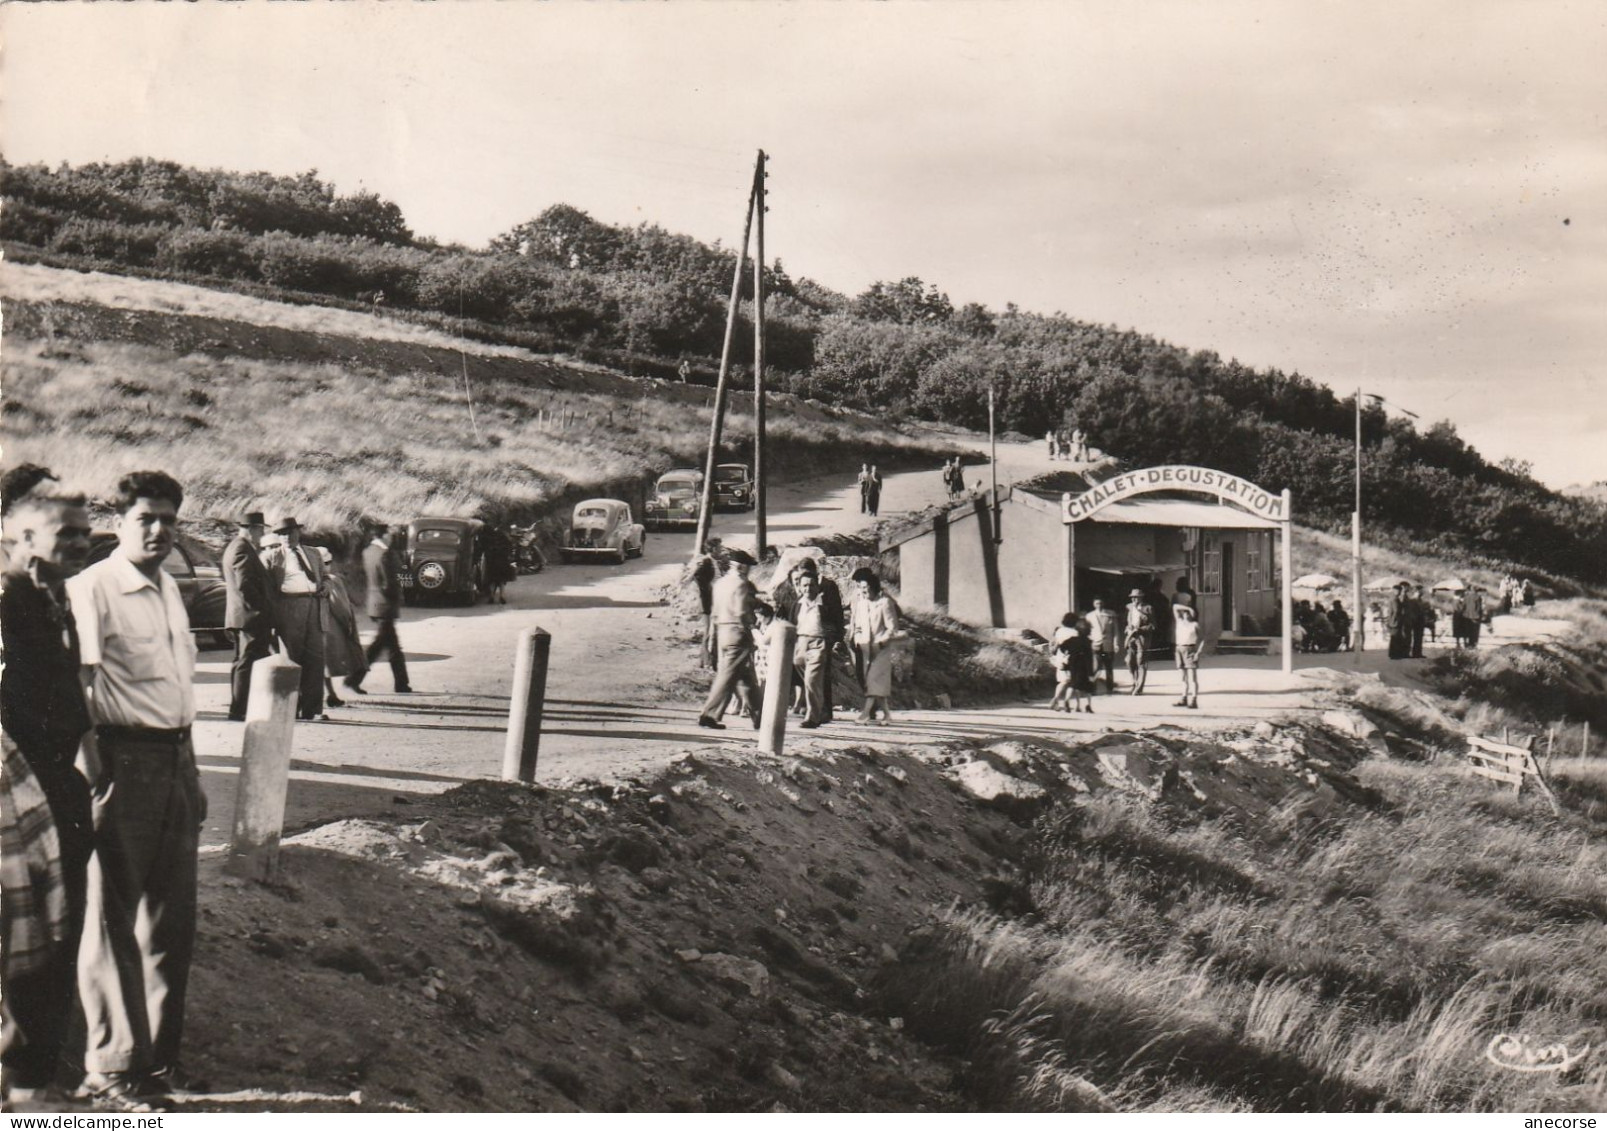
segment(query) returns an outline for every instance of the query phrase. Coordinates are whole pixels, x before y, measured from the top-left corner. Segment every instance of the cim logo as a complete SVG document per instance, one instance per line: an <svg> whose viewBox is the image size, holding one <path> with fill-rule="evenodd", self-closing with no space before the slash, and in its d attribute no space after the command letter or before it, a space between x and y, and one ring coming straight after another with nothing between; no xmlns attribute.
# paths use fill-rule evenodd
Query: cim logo
<svg viewBox="0 0 1607 1131"><path fill-rule="evenodd" d="M1246 480L1218 470L1184 465L1170 465L1137 470L1117 475L1078 495L1067 493L1062 496L1063 522L1074 523L1087 518L1105 506L1136 495L1157 491L1178 490L1208 493L1264 519L1281 522L1289 521L1287 499L1282 495L1272 493Z"/></svg>

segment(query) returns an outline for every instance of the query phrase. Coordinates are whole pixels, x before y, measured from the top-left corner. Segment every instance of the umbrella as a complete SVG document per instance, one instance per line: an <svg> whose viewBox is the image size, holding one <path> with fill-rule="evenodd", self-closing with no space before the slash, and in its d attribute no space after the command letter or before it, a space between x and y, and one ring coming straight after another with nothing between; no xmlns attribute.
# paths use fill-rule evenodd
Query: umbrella
<svg viewBox="0 0 1607 1131"><path fill-rule="evenodd" d="M1469 588L1468 584L1459 578L1451 577L1436 583L1431 590L1435 592L1461 592Z"/></svg>
<svg viewBox="0 0 1607 1131"><path fill-rule="evenodd" d="M1296 579L1291 583L1293 588L1307 589L1320 591L1332 588L1340 583L1338 579L1330 575L1319 573L1305 575Z"/></svg>
<svg viewBox="0 0 1607 1131"><path fill-rule="evenodd" d="M1381 592L1393 590L1401 585L1412 585L1413 583L1410 579L1397 575L1387 575L1369 582L1364 588L1369 592Z"/></svg>

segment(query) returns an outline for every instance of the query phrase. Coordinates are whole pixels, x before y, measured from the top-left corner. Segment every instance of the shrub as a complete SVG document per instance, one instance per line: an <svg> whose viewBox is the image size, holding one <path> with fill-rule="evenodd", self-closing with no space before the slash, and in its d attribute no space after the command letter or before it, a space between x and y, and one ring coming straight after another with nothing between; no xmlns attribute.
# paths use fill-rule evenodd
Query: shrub
<svg viewBox="0 0 1607 1131"><path fill-rule="evenodd" d="M110 221L73 217L62 223L51 239L49 247L55 251L118 264L149 266L156 262L163 237L172 229L156 224L131 225Z"/></svg>
<svg viewBox="0 0 1607 1131"><path fill-rule="evenodd" d="M259 280L262 276L256 240L237 232L190 229L177 229L166 234L162 239L157 261L160 266L176 272L225 278Z"/></svg>

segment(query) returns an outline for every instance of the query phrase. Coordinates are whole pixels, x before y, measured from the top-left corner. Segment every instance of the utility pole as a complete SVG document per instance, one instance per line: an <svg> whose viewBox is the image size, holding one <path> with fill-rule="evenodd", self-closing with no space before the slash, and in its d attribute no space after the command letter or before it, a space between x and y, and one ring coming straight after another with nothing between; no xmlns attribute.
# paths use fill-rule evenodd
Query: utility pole
<svg viewBox="0 0 1607 1131"><path fill-rule="evenodd" d="M764 218L767 211L765 179L767 156L762 149L758 153L754 188L753 209L755 225L754 294L754 403L755 425L754 454L754 490L756 557L763 561L767 542L766 505L766 473L764 452L766 441L766 413L764 375L764 304L765 300L763 274L765 261Z"/></svg>
<svg viewBox="0 0 1607 1131"><path fill-rule="evenodd" d="M991 494L992 528L992 539L995 545L1002 544L1002 536L999 526L1001 512L997 476L997 457L995 427L995 387L990 383L988 390L988 400Z"/></svg>
<svg viewBox="0 0 1607 1131"><path fill-rule="evenodd" d="M707 453L696 536L693 548L693 560L703 552L709 534L713 505L713 485L726 405L732 348L755 206L762 174L762 153L750 191L728 308L727 323L711 418L709 447Z"/></svg>
<svg viewBox="0 0 1607 1131"><path fill-rule="evenodd" d="M1358 386L1355 401L1355 502L1352 519L1352 627L1352 660L1354 665L1360 665L1360 654L1365 646L1365 618L1362 603L1361 496L1362 420L1362 390Z"/></svg>

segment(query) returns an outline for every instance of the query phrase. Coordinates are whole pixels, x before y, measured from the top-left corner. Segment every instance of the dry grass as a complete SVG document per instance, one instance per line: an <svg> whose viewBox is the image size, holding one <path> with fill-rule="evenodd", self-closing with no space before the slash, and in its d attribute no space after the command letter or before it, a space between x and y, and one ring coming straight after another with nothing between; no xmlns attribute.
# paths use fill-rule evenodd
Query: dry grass
<svg viewBox="0 0 1607 1131"><path fill-rule="evenodd" d="M1607 954L1600 945L1607 916L1607 825L1581 792L1565 793L1570 811L1558 822L1534 800L1514 801L1455 769L1374 762L1362 766L1362 782L1383 793L1386 808L1303 833L1274 822L1264 830L1193 821L1121 797L1101 795L1040 824L1040 854L1027 880L1037 915L1019 923L973 913L953 912L882 990L920 1033L976 1057L978 1093L1004 1108L1023 1110L1599 1110L1607 1098L1607 1067L1593 1057L1565 1075L1509 1072L1484 1058L1492 1038L1513 1032L1599 1049L1607 1038ZM1607 797L1607 772L1590 768L1572 780Z"/></svg>

